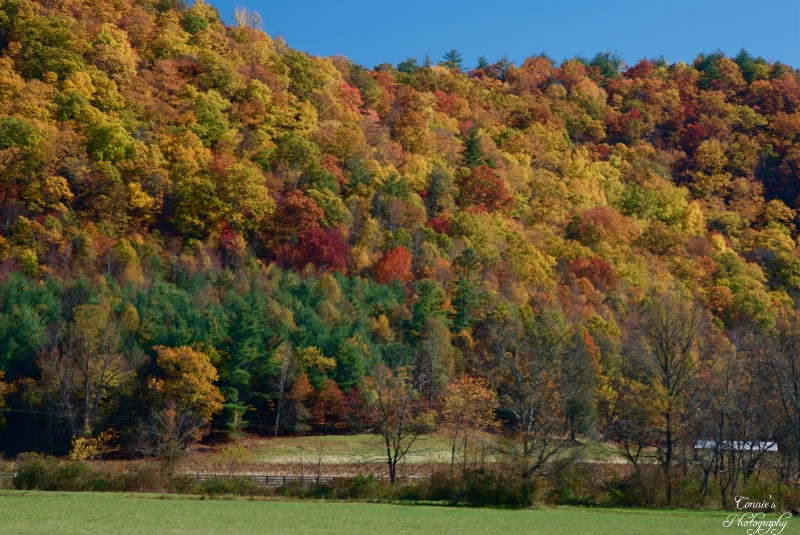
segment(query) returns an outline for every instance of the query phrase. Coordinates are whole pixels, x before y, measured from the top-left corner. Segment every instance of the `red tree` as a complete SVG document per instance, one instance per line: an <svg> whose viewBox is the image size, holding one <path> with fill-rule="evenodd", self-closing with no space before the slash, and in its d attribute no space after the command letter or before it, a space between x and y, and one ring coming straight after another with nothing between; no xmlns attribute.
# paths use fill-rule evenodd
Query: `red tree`
<svg viewBox="0 0 800 535"><path fill-rule="evenodd" d="M569 262L568 269L576 279L581 278L588 279L594 287L605 291L614 286L619 282L620 278L611 265L598 256L594 256L588 259L584 257L579 257Z"/></svg>
<svg viewBox="0 0 800 535"><path fill-rule="evenodd" d="M291 267L300 270L310 264L321 270L344 270L350 255L350 247L339 232L332 228L323 229L318 227L314 227L306 230L299 234L296 244L285 244L278 248L277 255L278 261L286 267Z"/></svg>
<svg viewBox="0 0 800 535"><path fill-rule="evenodd" d="M376 281L381 284L389 284L396 280L406 283L412 278L411 268L412 262L412 254L404 247L398 246L387 252L376 264L374 269Z"/></svg>
<svg viewBox="0 0 800 535"><path fill-rule="evenodd" d="M503 180L488 166L483 165L472 168L469 175L461 180L459 186L459 196L462 206L471 207L480 212L489 212L513 207L513 199L510 195Z"/></svg>
<svg viewBox="0 0 800 535"><path fill-rule="evenodd" d="M318 227L320 223L324 218L324 212L321 210L313 199L307 196L300 190L296 190L285 195L278 206L277 223L284 233L294 234L295 233L299 234L314 227Z"/></svg>

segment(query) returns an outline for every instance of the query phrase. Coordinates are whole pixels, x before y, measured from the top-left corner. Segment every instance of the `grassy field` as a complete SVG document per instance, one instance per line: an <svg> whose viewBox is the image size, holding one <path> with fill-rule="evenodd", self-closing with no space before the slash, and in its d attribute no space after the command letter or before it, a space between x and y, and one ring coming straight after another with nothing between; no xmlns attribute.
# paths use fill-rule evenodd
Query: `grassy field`
<svg viewBox="0 0 800 535"><path fill-rule="evenodd" d="M266 437L250 434L233 442L211 446L184 459L178 472L193 473L296 475L300 474L351 477L357 474L387 477L385 447L380 436L373 434L355 434L349 435L297 436ZM442 433L420 436L398 467L399 477L423 477L449 466L451 458L451 439ZM585 440L561 451L554 458L567 456L594 462L600 461L628 468L628 464L613 445L589 440ZM481 457L487 463L509 460L500 451L495 438L487 436L484 442L472 440L469 460L476 463ZM115 465L120 470L132 470L131 461L105 462L97 463L98 468L108 469ZM460 449L455 459L461 461Z"/></svg>
<svg viewBox="0 0 800 535"><path fill-rule="evenodd" d="M297 462L303 455L306 461L316 460L321 455L323 463L357 463L379 458L381 463L385 454L381 437L377 435L359 434L355 435L335 435L296 437L249 437L239 442L246 445L246 461L255 462ZM434 435L419 438L407 461L412 463L427 462L442 462L450 460L450 444L446 437ZM220 458L219 452L215 457Z"/></svg>
<svg viewBox="0 0 800 535"><path fill-rule="evenodd" d="M0 533L12 535L45 534L49 535L130 534L143 535L200 534L337 534L416 534L420 535L467 534L507 535L520 534L635 534L658 535L701 534L705 535L746 533L746 528L724 528L722 523L726 516L725 512L655 511L607 509L558 508L546 510L508 510L453 508L380 504L282 501L213 500L173 496L97 493L57 493L0 491ZM794 533L795 526L787 526L786 533ZM800 523L790 518L789 524Z"/></svg>
<svg viewBox="0 0 800 535"><path fill-rule="evenodd" d="M286 463L299 462L302 456L305 462L316 462L320 457L323 464L357 464L371 461L384 462L385 448L380 435L357 434L355 435L334 435L295 437L265 437L249 436L237 443L243 446L242 461L262 463ZM451 458L451 439L445 435L433 434L419 437L404 461L409 464L432 463L449 463ZM610 445L588 441L580 446L579 458L608 461L618 460L624 462L617 449ZM218 448L206 456L210 461L225 462L225 448ZM490 462L496 460L498 456L490 452L496 447L488 442L486 460ZM563 453L576 453L571 448Z"/></svg>

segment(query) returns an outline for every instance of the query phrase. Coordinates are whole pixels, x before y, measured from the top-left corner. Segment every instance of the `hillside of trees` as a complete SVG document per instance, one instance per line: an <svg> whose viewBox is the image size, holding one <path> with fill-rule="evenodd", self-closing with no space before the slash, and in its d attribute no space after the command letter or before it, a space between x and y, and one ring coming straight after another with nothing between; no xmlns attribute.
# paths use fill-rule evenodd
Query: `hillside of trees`
<svg viewBox="0 0 800 535"><path fill-rule="evenodd" d="M556 446L586 435L615 443L634 466L650 456L665 469L666 483L698 439L717 441L707 474L731 454L730 441L778 441L782 476L794 482L800 473L800 320L795 310L800 282L797 211L800 192L800 71L747 54L701 53L691 65L646 59L629 66L609 52L556 64L541 54L516 65L504 59L468 70L455 50L437 64L414 59L369 70L342 57L314 58L261 31L258 14L238 9L235 25L224 25L217 10L199 0L190 7L167 0L0 0L0 369L4 374L5 422L0 451L67 451L71 441L113 429L134 453L150 425L183 426L187 438L209 421L264 434L378 428L392 418L375 411L386 393L408 395L407 421L430 430L453 422L455 401L495 399L489 410L526 476L536 474Z"/></svg>

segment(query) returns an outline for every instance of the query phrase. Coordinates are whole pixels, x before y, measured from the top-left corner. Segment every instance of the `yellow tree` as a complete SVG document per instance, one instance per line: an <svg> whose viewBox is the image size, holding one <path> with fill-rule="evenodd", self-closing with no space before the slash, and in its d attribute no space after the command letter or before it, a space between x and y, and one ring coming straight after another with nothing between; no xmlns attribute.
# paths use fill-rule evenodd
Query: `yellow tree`
<svg viewBox="0 0 800 535"><path fill-rule="evenodd" d="M42 373L41 384L44 391L50 393L60 413L68 423L73 437L81 436L90 437L99 417L113 409L115 397L128 386L133 378L133 366L123 351L122 334L124 329L130 328L128 317L116 318L111 304L106 298L99 303L78 305L75 309L72 322L62 328L54 329L52 338L46 348L39 352L37 363Z"/></svg>
<svg viewBox="0 0 800 535"><path fill-rule="evenodd" d="M482 432L488 431L497 426L495 415L498 406L497 395L489 386L484 379L478 377L464 376L451 383L446 389L443 408L441 413L442 425L447 431L452 439L451 458L451 473L454 467L457 449L460 445L462 460L462 471L466 470L469 457L468 448L470 438Z"/></svg>
<svg viewBox="0 0 800 535"><path fill-rule="evenodd" d="M211 362L210 357L204 353L187 346L172 348L157 346L155 350L157 354L157 364L164 377L153 377L150 381L150 388L164 401L182 410L188 411L208 422L214 414L221 411L224 398L215 383L218 379L218 372Z"/></svg>
<svg viewBox="0 0 800 535"><path fill-rule="evenodd" d="M214 414L222 411L224 398L215 383L218 379L218 374L208 355L187 346L172 348L160 346L154 348L157 354L156 363L162 375L151 377L148 382L150 392L155 401L155 408L142 430L142 450L160 456L164 461L168 478L171 485L178 459L188 447L191 441L202 438L203 430L208 424Z"/></svg>

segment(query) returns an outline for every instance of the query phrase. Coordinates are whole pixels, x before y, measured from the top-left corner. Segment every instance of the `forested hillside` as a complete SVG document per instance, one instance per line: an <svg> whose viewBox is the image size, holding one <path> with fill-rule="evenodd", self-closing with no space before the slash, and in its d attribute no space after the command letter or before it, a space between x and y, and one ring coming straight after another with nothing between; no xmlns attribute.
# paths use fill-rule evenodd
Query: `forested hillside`
<svg viewBox="0 0 800 535"><path fill-rule="evenodd" d="M151 414L182 410L263 433L348 428L375 423L371 405L383 388L406 388L431 429L448 419L442 408L471 386L497 395L498 432L513 437L527 474L535 472L557 437L592 435L614 441L635 464L641 451L653 451L666 470L695 439L778 440L795 474L800 468L799 341L794 310L800 275L796 212L800 183L800 71L748 55L700 54L692 65L644 59L629 67L611 53L556 63L536 55L517 66L504 59L467 70L455 50L437 65L415 60L367 69L342 57L314 58L262 33L256 14L239 9L235 26L224 25L215 9L199 0L188 8L166 0L0 0L0 368L5 372L6 450L64 448L71 436L94 436L110 427L130 438ZM49 443L35 436L47 423Z"/></svg>

